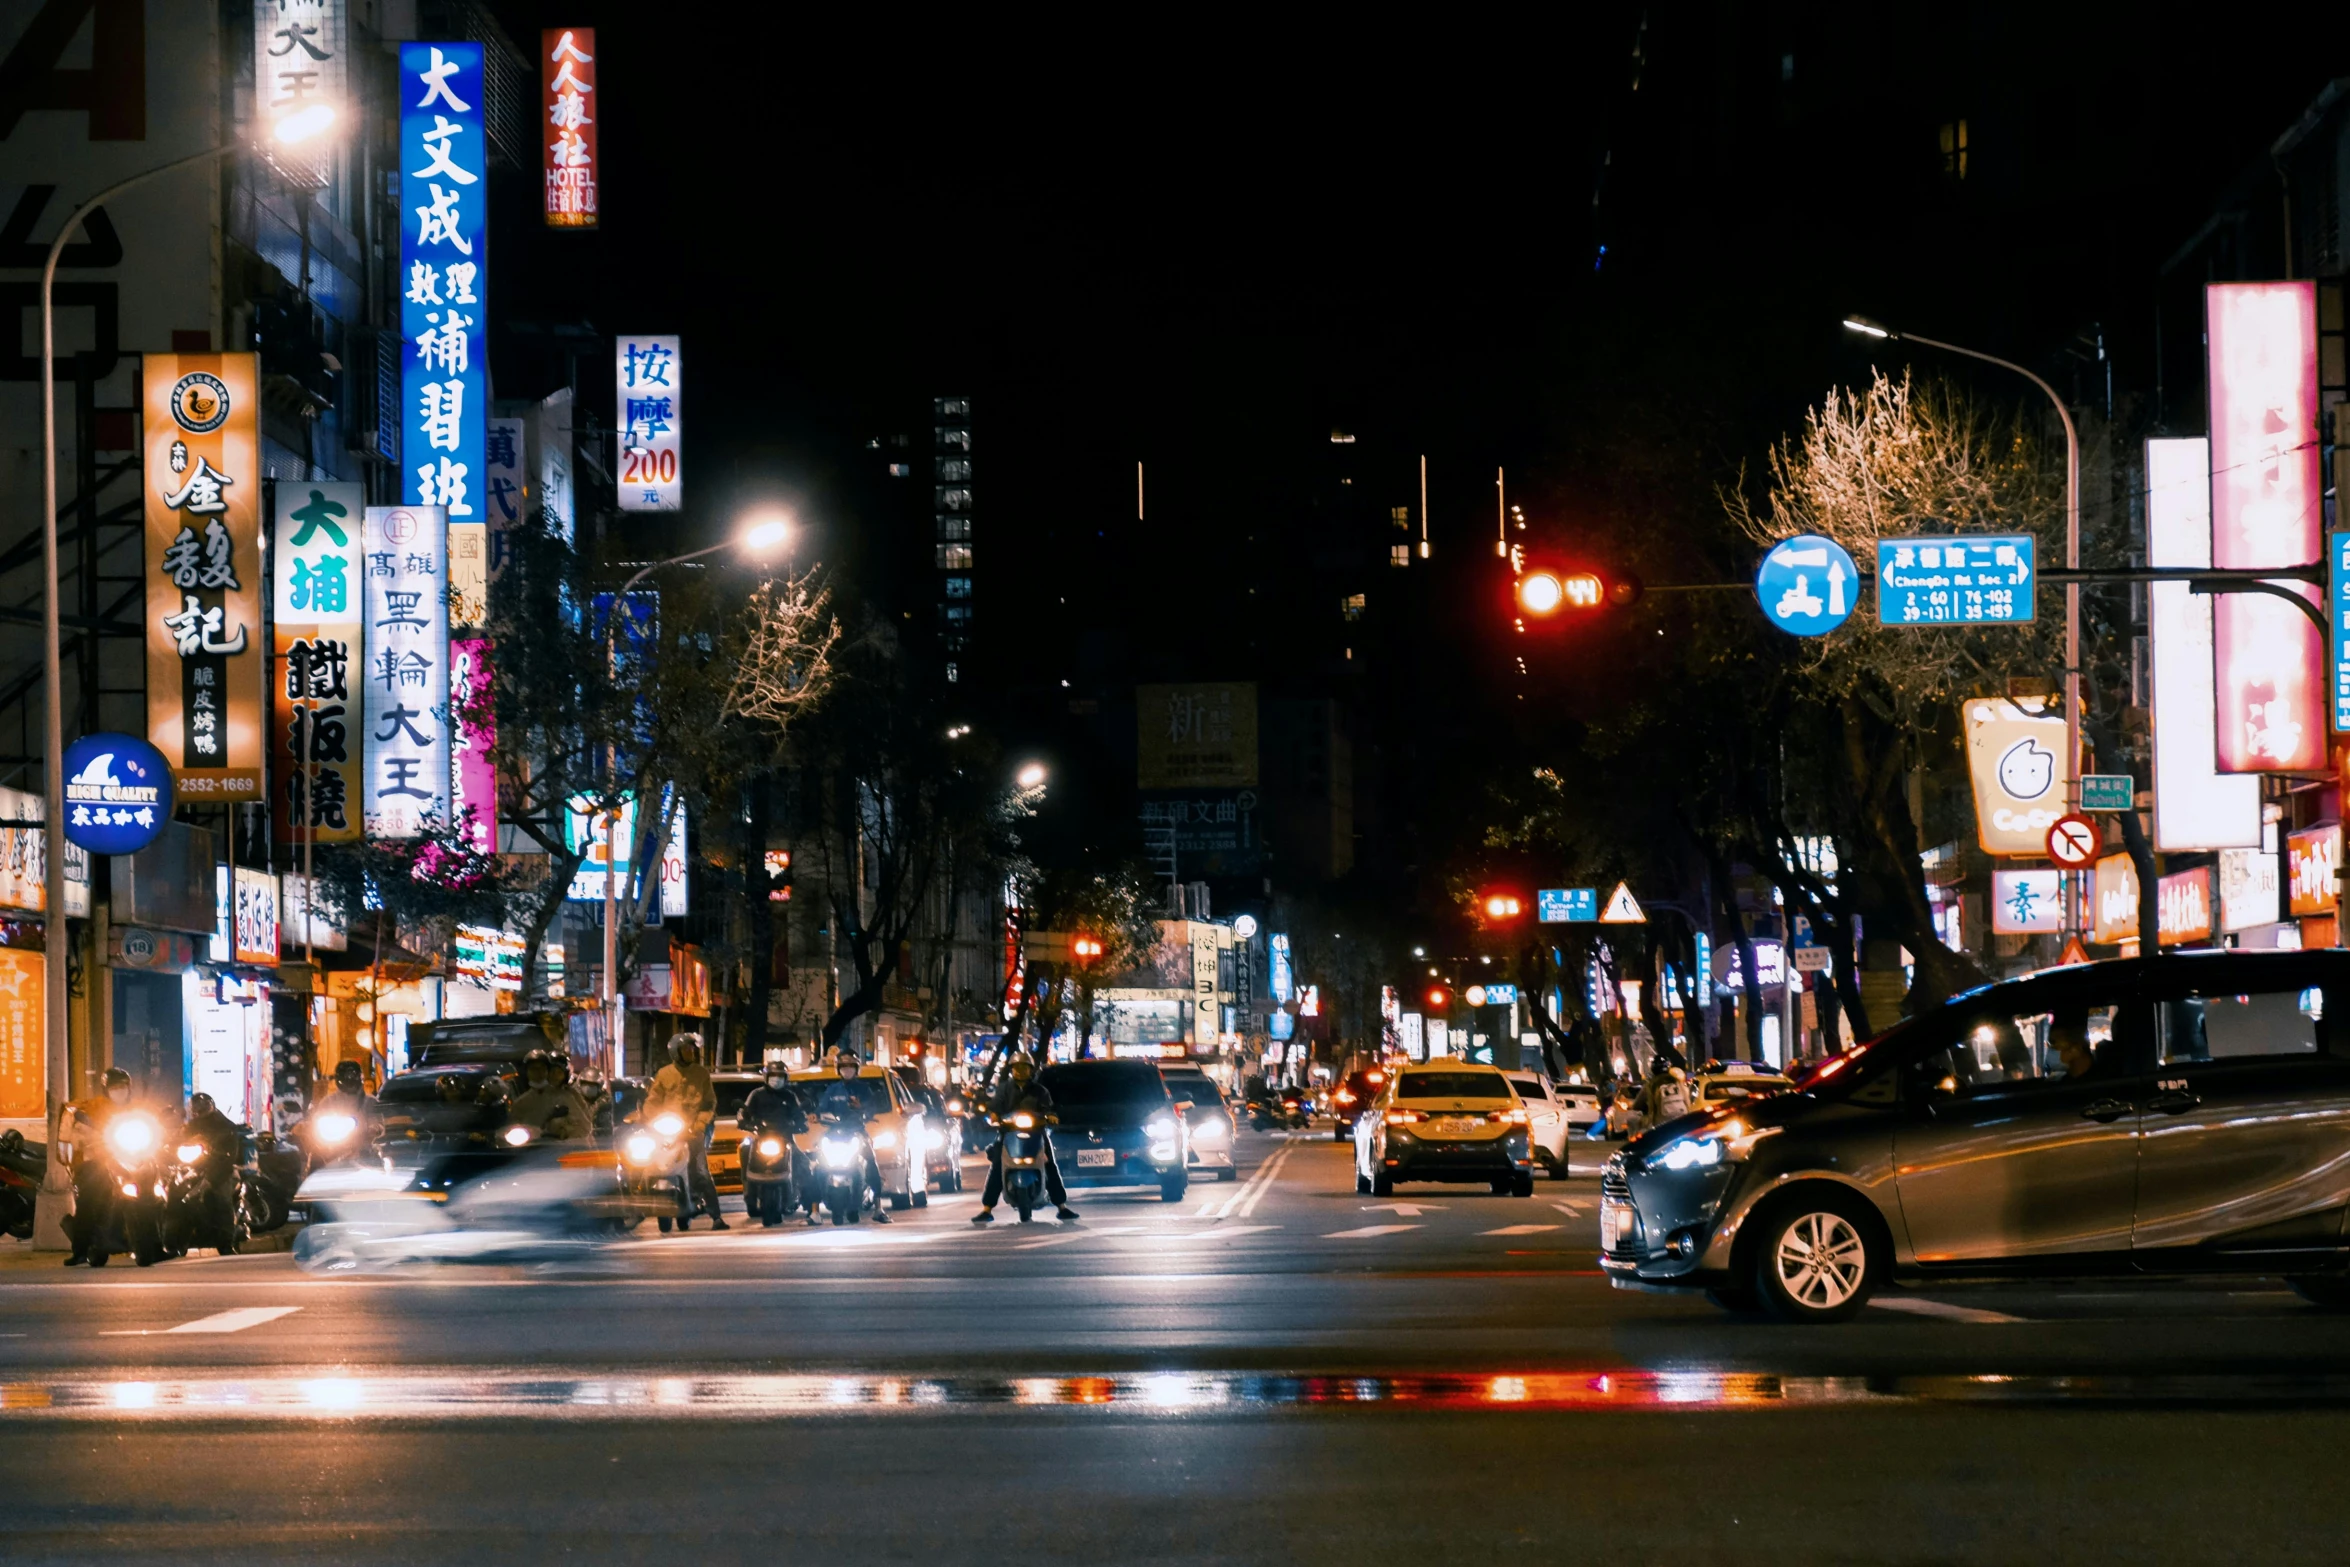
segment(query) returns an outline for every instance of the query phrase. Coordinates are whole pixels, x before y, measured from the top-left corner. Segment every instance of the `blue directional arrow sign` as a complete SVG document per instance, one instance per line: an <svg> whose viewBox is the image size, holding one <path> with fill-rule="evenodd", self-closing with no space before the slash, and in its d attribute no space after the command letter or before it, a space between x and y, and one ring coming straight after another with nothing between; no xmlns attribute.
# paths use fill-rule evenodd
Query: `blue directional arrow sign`
<svg viewBox="0 0 2350 1567"><path fill-rule="evenodd" d="M1818 636L1833 631L1848 619L1857 601L1859 577L1852 557L1836 541L1808 533L1782 540L1764 557L1755 579L1755 592L1763 610L1777 628L1799 636Z"/></svg>
<svg viewBox="0 0 2350 1567"><path fill-rule="evenodd" d="M1980 625L2030 622L2035 616L2035 540L2029 535L1971 535L1963 537L1924 537L1877 541L1877 593L1880 622L1887 625Z"/></svg>

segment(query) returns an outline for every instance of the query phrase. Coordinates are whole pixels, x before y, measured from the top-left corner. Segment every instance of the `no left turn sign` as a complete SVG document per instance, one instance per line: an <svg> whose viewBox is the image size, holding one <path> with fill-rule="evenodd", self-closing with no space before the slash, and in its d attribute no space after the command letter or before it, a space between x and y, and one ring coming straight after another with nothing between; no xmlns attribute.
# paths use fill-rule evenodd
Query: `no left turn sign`
<svg viewBox="0 0 2350 1567"><path fill-rule="evenodd" d="M2090 865L2101 847L2101 833L2089 820L2079 815L2065 815L2049 828L2046 841L2049 856L2060 865L2069 869L2077 869Z"/></svg>

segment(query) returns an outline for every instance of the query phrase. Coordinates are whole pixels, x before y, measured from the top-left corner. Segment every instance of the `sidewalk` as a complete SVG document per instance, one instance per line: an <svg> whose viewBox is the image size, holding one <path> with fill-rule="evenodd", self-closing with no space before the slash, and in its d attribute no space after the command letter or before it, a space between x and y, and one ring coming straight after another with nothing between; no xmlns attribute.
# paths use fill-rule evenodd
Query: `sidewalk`
<svg viewBox="0 0 2350 1567"><path fill-rule="evenodd" d="M30 1271L37 1269L62 1269L66 1251L36 1249L31 1242L0 1238L0 1272ZM301 1226L289 1225L270 1233L250 1238L238 1254L244 1256L289 1252ZM135 1263L125 1253L110 1260L106 1272L121 1267L135 1267ZM216 1254L209 1248L199 1248L188 1255L208 1257Z"/></svg>

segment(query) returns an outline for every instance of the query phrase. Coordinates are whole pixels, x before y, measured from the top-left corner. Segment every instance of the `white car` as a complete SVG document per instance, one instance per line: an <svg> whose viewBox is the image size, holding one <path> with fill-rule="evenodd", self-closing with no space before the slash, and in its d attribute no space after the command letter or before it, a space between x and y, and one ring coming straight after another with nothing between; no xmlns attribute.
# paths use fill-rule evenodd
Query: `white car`
<svg viewBox="0 0 2350 1567"><path fill-rule="evenodd" d="M1588 1137L1605 1116L1598 1090L1586 1083L1554 1085L1554 1091L1565 1103L1568 1122L1575 1135Z"/></svg>
<svg viewBox="0 0 2350 1567"><path fill-rule="evenodd" d="M1573 1133L1572 1102L1537 1073L1511 1072L1505 1075L1524 1103L1529 1123L1530 1140L1536 1161L1554 1176L1563 1177L1568 1173L1568 1140Z"/></svg>
<svg viewBox="0 0 2350 1567"><path fill-rule="evenodd" d="M923 1107L897 1078L884 1067L868 1062L861 1067L855 1089L863 1104L875 1158L882 1180L884 1196L894 1210L928 1206L927 1139ZM823 1095L841 1081L835 1068L797 1070L791 1074L792 1086L808 1116L811 1129L797 1139L802 1151L812 1157L824 1131L817 1112Z"/></svg>

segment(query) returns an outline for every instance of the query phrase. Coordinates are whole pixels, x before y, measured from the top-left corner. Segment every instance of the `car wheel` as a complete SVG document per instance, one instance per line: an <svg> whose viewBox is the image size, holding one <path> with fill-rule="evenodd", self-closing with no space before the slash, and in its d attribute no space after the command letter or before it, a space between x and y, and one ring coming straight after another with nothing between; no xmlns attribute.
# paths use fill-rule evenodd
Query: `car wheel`
<svg viewBox="0 0 2350 1567"><path fill-rule="evenodd" d="M915 1192L912 1196L911 1205L916 1208L926 1208L929 1204L929 1192L925 1189Z"/></svg>
<svg viewBox="0 0 2350 1567"><path fill-rule="evenodd" d="M889 1194L889 1206L892 1211L905 1211L913 1205L912 1198L909 1193L901 1192Z"/></svg>
<svg viewBox="0 0 2350 1567"><path fill-rule="evenodd" d="M2289 1281L2295 1292L2311 1305L2330 1311L2350 1311L2350 1276L2340 1275L2297 1276Z"/></svg>
<svg viewBox="0 0 2350 1567"><path fill-rule="evenodd" d="M1341 1124L1333 1123L1333 1142L1344 1142L1348 1140L1348 1129Z"/></svg>
<svg viewBox="0 0 2350 1567"><path fill-rule="evenodd" d="M1188 1181L1185 1174L1179 1172L1163 1179L1160 1188L1163 1201L1170 1203L1180 1202L1186 1194Z"/></svg>
<svg viewBox="0 0 2350 1567"><path fill-rule="evenodd" d="M1237 1179L1237 1171L1235 1167L1226 1166L1217 1172L1217 1181L1222 1182L1230 1182Z"/></svg>
<svg viewBox="0 0 2350 1567"><path fill-rule="evenodd" d="M1507 1195L1511 1193L1515 1185L1514 1178L1501 1178L1489 1181L1489 1190L1494 1195Z"/></svg>
<svg viewBox="0 0 2350 1567"><path fill-rule="evenodd" d="M1519 1198L1531 1198L1534 1193L1534 1180L1532 1174L1528 1172L1517 1176L1509 1186L1509 1195Z"/></svg>
<svg viewBox="0 0 2350 1567"><path fill-rule="evenodd" d="M1371 1194L1384 1197L1393 1195L1393 1179L1385 1173L1377 1173L1371 1179Z"/></svg>
<svg viewBox="0 0 2350 1567"><path fill-rule="evenodd" d="M1355 1177L1355 1189L1358 1194L1371 1194L1373 1189L1372 1179L1361 1172L1358 1167Z"/></svg>
<svg viewBox="0 0 2350 1567"><path fill-rule="evenodd" d="M1846 1320L1857 1313L1868 1300L1879 1269L1866 1228L1840 1206L1818 1199L1789 1203L1757 1235L1755 1288L1765 1310L1780 1321L1817 1324Z"/></svg>

